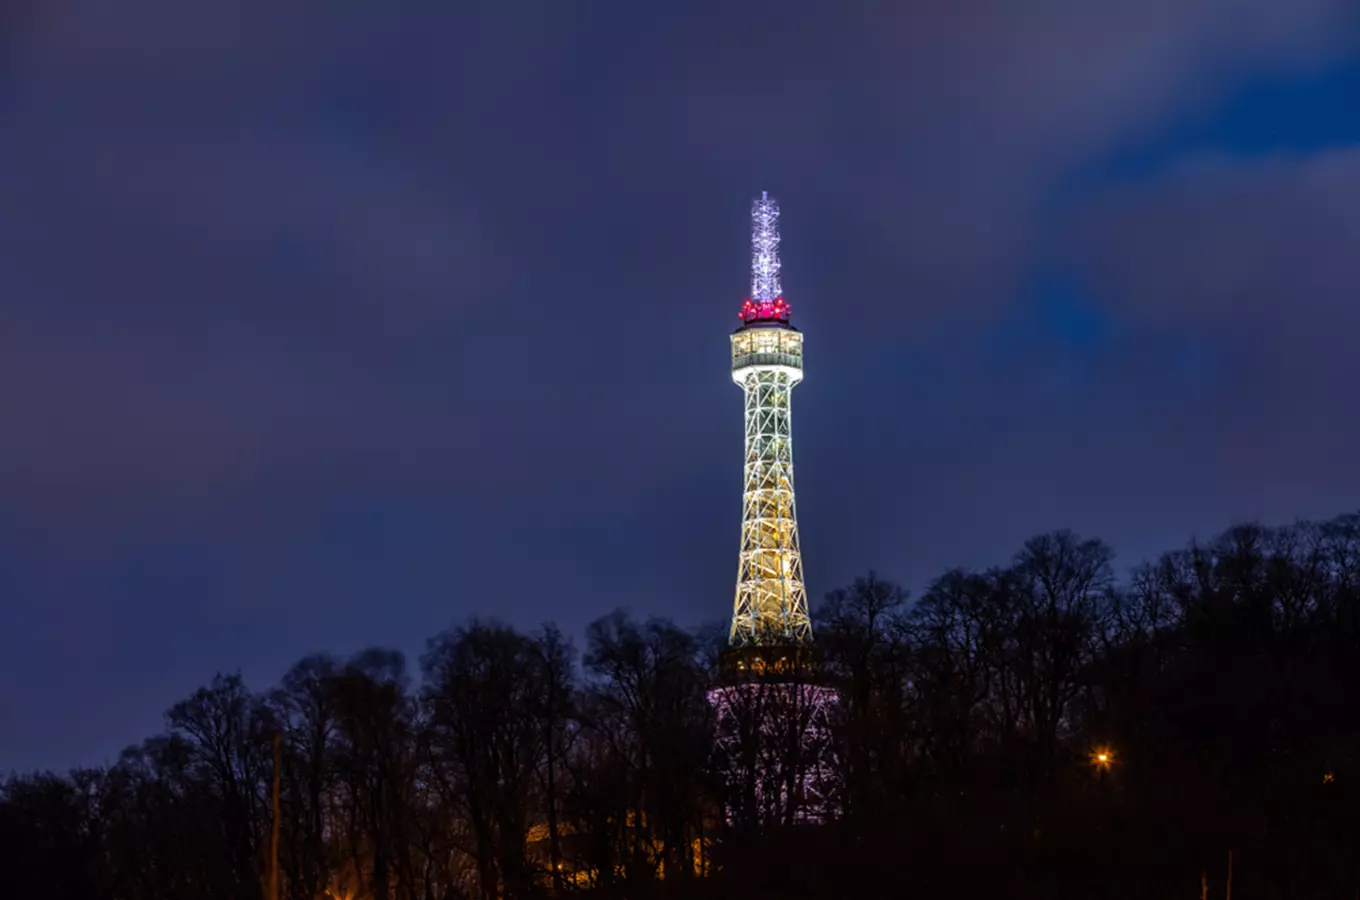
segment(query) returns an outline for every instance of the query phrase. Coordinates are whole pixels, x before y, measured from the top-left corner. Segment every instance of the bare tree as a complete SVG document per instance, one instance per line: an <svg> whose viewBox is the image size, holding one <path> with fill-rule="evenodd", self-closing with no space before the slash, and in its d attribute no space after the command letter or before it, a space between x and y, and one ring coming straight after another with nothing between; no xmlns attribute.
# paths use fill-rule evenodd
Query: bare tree
<svg viewBox="0 0 1360 900"><path fill-rule="evenodd" d="M220 803L220 838L230 861L229 887L236 897L251 898L262 896L263 849L266 817L265 792L270 763L270 725L263 702L248 691L238 674L217 676L209 687L202 688L170 709L166 718L175 733L184 737L189 751L189 773L197 783L195 787L206 791Z"/></svg>
<svg viewBox="0 0 1360 900"><path fill-rule="evenodd" d="M542 731L542 758L539 775L548 832L549 866L554 887L560 893L564 887L561 814L563 793L562 784L567 759L572 750L575 736L576 692L573 648L555 625L544 626L533 642L537 653L538 679L542 689L539 702L534 711Z"/></svg>
<svg viewBox="0 0 1360 900"><path fill-rule="evenodd" d="M340 665L330 656L314 655L299 661L284 676L280 685L270 695L270 704L284 736L282 802L282 872L286 893L294 900L310 900L323 892L336 861L328 841L328 803L337 774L335 768L337 714L334 681Z"/></svg>
<svg viewBox="0 0 1360 900"><path fill-rule="evenodd" d="M709 708L705 697L706 677L698 662L700 648L694 637L665 620L653 619L639 625L619 611L589 625L584 665L591 678L581 720L604 741L612 768L625 776L626 809L622 811L629 826L620 861L629 880L652 880L664 871L686 879L696 872L695 848L707 809L707 766L712 740Z"/></svg>
<svg viewBox="0 0 1360 900"><path fill-rule="evenodd" d="M404 898L411 899L414 880L409 837L409 813L416 773L416 760L414 751L415 709L403 656L395 651L372 649L359 653L326 680L335 710L335 736L339 739L334 763L343 789L341 820L355 872L362 877L367 863L365 881L375 900L388 900L395 884Z"/></svg>
<svg viewBox="0 0 1360 900"><path fill-rule="evenodd" d="M825 650L824 667L826 676L839 692L837 721L841 747L839 758L847 817L869 815L872 808L887 799L876 788L881 776L891 770L890 780L900 780L898 759L902 749L904 656L901 641L901 615L908 595L900 587L871 573L850 586L830 592L816 613L819 643Z"/></svg>
<svg viewBox="0 0 1360 900"><path fill-rule="evenodd" d="M1031 538L1014 560L1013 571L1018 581L1020 605L1016 628L1016 664L1028 726L1035 742L1039 764L1047 773L1052 771L1060 735L1074 730L1067 716L1070 704L1080 693L1088 665L1093 659L1114 580L1111 549L1101 541L1081 539L1067 530Z"/></svg>
<svg viewBox="0 0 1360 900"><path fill-rule="evenodd" d="M526 838L540 793L536 790L552 733L540 720L547 688L541 646L520 633L501 625L474 623L434 638L422 662L426 675L424 699L429 711L433 746L441 759L456 769L465 812L474 837L482 896L488 899L504 894L515 899L531 894L536 876L527 852Z"/></svg>

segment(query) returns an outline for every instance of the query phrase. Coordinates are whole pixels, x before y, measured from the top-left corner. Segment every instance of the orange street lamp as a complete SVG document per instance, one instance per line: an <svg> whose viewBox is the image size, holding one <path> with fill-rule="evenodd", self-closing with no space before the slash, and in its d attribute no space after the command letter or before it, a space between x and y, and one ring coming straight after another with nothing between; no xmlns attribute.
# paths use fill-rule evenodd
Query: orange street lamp
<svg viewBox="0 0 1360 900"><path fill-rule="evenodd" d="M1112 766L1115 760L1114 752L1108 747L1101 746L1094 749L1091 754L1091 764L1096 768L1102 771L1108 771Z"/></svg>

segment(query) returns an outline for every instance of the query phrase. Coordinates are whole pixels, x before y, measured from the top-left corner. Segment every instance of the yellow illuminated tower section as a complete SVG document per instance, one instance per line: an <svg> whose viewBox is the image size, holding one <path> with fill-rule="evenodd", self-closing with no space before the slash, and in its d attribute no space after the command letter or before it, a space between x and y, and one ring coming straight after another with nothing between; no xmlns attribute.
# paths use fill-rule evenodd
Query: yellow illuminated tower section
<svg viewBox="0 0 1360 900"><path fill-rule="evenodd" d="M735 600L729 640L731 647L762 646L798 647L811 644L812 636L796 520L791 423L791 392L803 378L803 335L789 323L789 309L780 287L778 203L764 193L752 205L752 291L741 312L742 325L731 335L733 381L744 390L745 414L743 513Z"/></svg>

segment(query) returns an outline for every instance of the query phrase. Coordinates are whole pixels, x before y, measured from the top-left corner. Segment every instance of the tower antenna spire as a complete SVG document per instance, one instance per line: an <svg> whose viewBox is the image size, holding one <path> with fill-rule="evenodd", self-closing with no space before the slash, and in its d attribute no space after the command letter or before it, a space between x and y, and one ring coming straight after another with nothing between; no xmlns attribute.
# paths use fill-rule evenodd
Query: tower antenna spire
<svg viewBox="0 0 1360 900"><path fill-rule="evenodd" d="M779 252L780 237L778 224L779 208L777 200L762 191L761 197L753 202L751 210L752 232L752 261L751 294L741 313L741 318L748 322L758 320L787 321L789 308L782 295Z"/></svg>

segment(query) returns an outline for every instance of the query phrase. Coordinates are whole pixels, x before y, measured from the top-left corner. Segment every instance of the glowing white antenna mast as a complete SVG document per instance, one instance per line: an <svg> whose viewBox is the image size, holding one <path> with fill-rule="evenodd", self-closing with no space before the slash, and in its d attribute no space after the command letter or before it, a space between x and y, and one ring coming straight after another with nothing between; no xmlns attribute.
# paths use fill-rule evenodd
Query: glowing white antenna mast
<svg viewBox="0 0 1360 900"><path fill-rule="evenodd" d="M780 263L778 254L780 238L778 228L779 209L776 201L769 198L767 192L762 192L761 198L752 203L752 272L751 299L755 304L772 303L782 296L779 277Z"/></svg>

